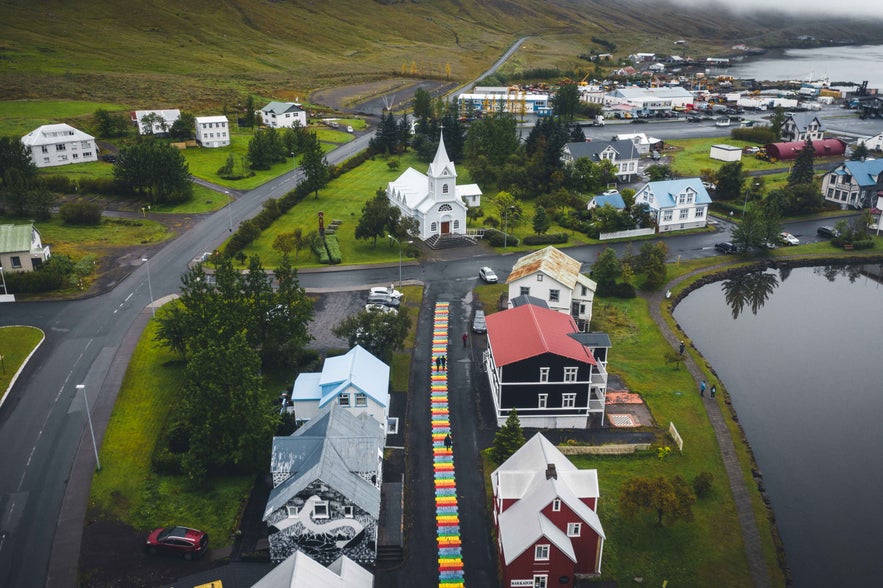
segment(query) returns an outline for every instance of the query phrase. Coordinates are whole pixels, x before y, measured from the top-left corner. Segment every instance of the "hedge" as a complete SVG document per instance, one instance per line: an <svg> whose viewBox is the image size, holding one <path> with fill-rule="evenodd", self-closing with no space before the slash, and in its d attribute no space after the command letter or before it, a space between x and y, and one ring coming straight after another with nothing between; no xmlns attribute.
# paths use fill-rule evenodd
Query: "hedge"
<svg viewBox="0 0 883 588"><path fill-rule="evenodd" d="M528 236L523 239L523 243L526 245L539 245L560 244L567 243L570 237L565 233L554 233L552 234L534 235Z"/></svg>
<svg viewBox="0 0 883 588"><path fill-rule="evenodd" d="M339 242L336 235L326 235L325 240L325 248L327 252L329 263L333 264L337 264L341 263L342 259Z"/></svg>
<svg viewBox="0 0 883 588"><path fill-rule="evenodd" d="M66 225L89 225L93 226L101 224L102 212L102 207L95 203L79 201L65 202L60 206L59 213L61 218Z"/></svg>
<svg viewBox="0 0 883 588"><path fill-rule="evenodd" d="M513 235L505 236L503 232L495 229L485 229L484 233L484 237L492 247L500 247L508 245L515 246L519 245L519 239Z"/></svg>

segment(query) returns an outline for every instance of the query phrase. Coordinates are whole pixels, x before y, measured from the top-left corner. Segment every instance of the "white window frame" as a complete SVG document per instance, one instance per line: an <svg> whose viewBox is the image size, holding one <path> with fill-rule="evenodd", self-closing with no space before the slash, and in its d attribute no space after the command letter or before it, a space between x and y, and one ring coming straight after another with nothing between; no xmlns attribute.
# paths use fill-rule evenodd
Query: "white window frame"
<svg viewBox="0 0 883 588"><path fill-rule="evenodd" d="M540 367L540 375L539 382L542 383L546 383L549 381L549 377L550 369L549 367Z"/></svg>
<svg viewBox="0 0 883 588"><path fill-rule="evenodd" d="M559 302L560 300L560 290L558 289L550 289L549 294L549 301L552 302Z"/></svg>
<svg viewBox="0 0 883 588"><path fill-rule="evenodd" d="M326 519L330 518L329 503L326 501L322 501L314 504L313 512L312 515L314 519ZM324 510L324 514L320 514L320 510Z"/></svg>
<svg viewBox="0 0 883 588"><path fill-rule="evenodd" d="M578 367L574 366L570 366L568 367L564 367L564 373L563 382L576 382L578 375Z"/></svg>
<svg viewBox="0 0 883 588"><path fill-rule="evenodd" d="M398 434L398 425L399 421L398 417L389 417L387 420L387 434L393 435Z"/></svg>
<svg viewBox="0 0 883 588"><path fill-rule="evenodd" d="M533 577L533 588L548 588L548 575L542 574L535 574Z"/></svg>
<svg viewBox="0 0 883 588"><path fill-rule="evenodd" d="M538 407L539 409L543 409L547 408L548 402L548 394L544 393L540 393L542 394L538 394Z"/></svg>
<svg viewBox="0 0 883 588"><path fill-rule="evenodd" d="M354 518L354 507L350 505L346 505L348 506L344 506L344 517L347 518Z"/></svg>
<svg viewBox="0 0 883 588"><path fill-rule="evenodd" d="M560 512L561 508L561 499L557 498L553 500L552 507L552 511L555 512Z"/></svg>
<svg viewBox="0 0 883 588"><path fill-rule="evenodd" d="M361 393L356 393L355 398L355 407L368 407L367 397L367 393Z"/></svg>
<svg viewBox="0 0 883 588"><path fill-rule="evenodd" d="M539 273L537 275L537 280L538 282L542 282L544 277L543 274Z"/></svg>
<svg viewBox="0 0 883 588"><path fill-rule="evenodd" d="M340 406L351 407L351 400L349 392L345 392L338 395L338 401Z"/></svg>
<svg viewBox="0 0 883 588"><path fill-rule="evenodd" d="M567 537L581 537L581 531L582 523L578 522L567 523Z"/></svg>
<svg viewBox="0 0 883 588"><path fill-rule="evenodd" d="M295 506L287 506L287 517L290 518L296 518L300 512L300 508Z"/></svg>
<svg viewBox="0 0 883 588"><path fill-rule="evenodd" d="M689 209L685 208L686 209L681 209L679 215L679 220L685 220L689 218Z"/></svg>
<svg viewBox="0 0 883 588"><path fill-rule="evenodd" d="M535 554L534 561L549 561L550 557L550 544L536 544L535 547Z"/></svg>
<svg viewBox="0 0 883 588"><path fill-rule="evenodd" d="M576 402L576 393L564 393L562 396L562 408L575 408Z"/></svg>
<svg viewBox="0 0 883 588"><path fill-rule="evenodd" d="M530 294L530 288L528 287L521 286L520 289L520 295L523 296L529 296Z"/></svg>

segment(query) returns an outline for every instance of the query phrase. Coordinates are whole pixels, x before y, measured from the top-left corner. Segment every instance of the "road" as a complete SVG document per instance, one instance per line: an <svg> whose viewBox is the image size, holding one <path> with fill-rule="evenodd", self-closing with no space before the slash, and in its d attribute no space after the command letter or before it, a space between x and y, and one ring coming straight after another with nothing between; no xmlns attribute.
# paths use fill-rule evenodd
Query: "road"
<svg viewBox="0 0 883 588"><path fill-rule="evenodd" d="M68 542L78 539L83 519L58 520L77 450L91 452L83 394L76 394L76 384L84 384L93 413L109 415L122 375L109 369L125 335L150 301L149 280L155 300L177 292L188 263L203 252L215 250L229 234L229 228L259 213L265 199L282 197L302 178L296 169L248 193L238 194L230 208L206 217L139 266L111 292L92 298L70 302L9 304L0 306L0 325L25 324L41 327L47 339L31 360L0 410L0 553L0 585L8 588L66 584L76 572L76 551L71 562L60 555L73 550ZM403 278L427 283L430 302L440 297L468 300L468 289L481 265L490 265L502 277L508 275L516 255L506 254L403 266ZM339 289L396 281L399 269L395 267L301 273L301 286L316 290ZM729 224L724 222L719 233L667 237L671 259L691 259L714 254L713 243L728 239ZM366 133L328 155L329 163L340 163L366 147L371 135ZM804 242L817 240L814 221L790 222L786 228ZM582 261L587 269L602 247L584 246L568 249L568 254ZM96 421L96 437L99 445L105 428ZM654 123L629 128L656 129ZM612 247L623 253L627 244L617 244ZM84 512L88 486L80 508Z"/></svg>

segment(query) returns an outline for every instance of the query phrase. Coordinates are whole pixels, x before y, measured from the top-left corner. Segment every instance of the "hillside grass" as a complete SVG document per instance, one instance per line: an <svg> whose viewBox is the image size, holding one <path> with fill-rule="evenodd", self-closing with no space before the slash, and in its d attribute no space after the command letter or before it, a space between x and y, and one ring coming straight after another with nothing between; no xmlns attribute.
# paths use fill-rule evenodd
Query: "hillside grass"
<svg viewBox="0 0 883 588"><path fill-rule="evenodd" d="M28 356L45 337L44 333L39 329L27 326L5 326L0 328L0 367L0 402L5 397L12 380Z"/></svg>

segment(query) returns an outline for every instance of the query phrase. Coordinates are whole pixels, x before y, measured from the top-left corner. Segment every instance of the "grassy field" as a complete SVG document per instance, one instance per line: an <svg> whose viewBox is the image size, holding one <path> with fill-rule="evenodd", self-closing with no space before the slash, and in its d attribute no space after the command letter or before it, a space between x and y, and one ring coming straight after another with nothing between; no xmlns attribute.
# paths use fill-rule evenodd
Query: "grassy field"
<svg viewBox="0 0 883 588"><path fill-rule="evenodd" d="M40 329L26 326L7 326L0 328L0 370L0 401L4 397L11 382L12 377L16 374L24 361L33 350L43 339L45 335Z"/></svg>
<svg viewBox="0 0 883 588"><path fill-rule="evenodd" d="M0 102L0 136L23 136L42 125L66 122L75 126L77 121L91 116L97 110L102 109L110 111L124 110L125 106L115 103L69 100L8 100Z"/></svg>
<svg viewBox="0 0 883 588"><path fill-rule="evenodd" d="M156 323L151 321L142 336L132 357L101 447L100 458L103 469L94 475L90 502L107 516L125 522L142 532L163 525L182 524L208 531L214 548L230 544L238 511L246 499L253 482L253 476L212 478L210 489L196 488L186 476L158 476L151 471L150 461L161 431L175 408L183 371L183 364L178 357L154 342Z"/></svg>

